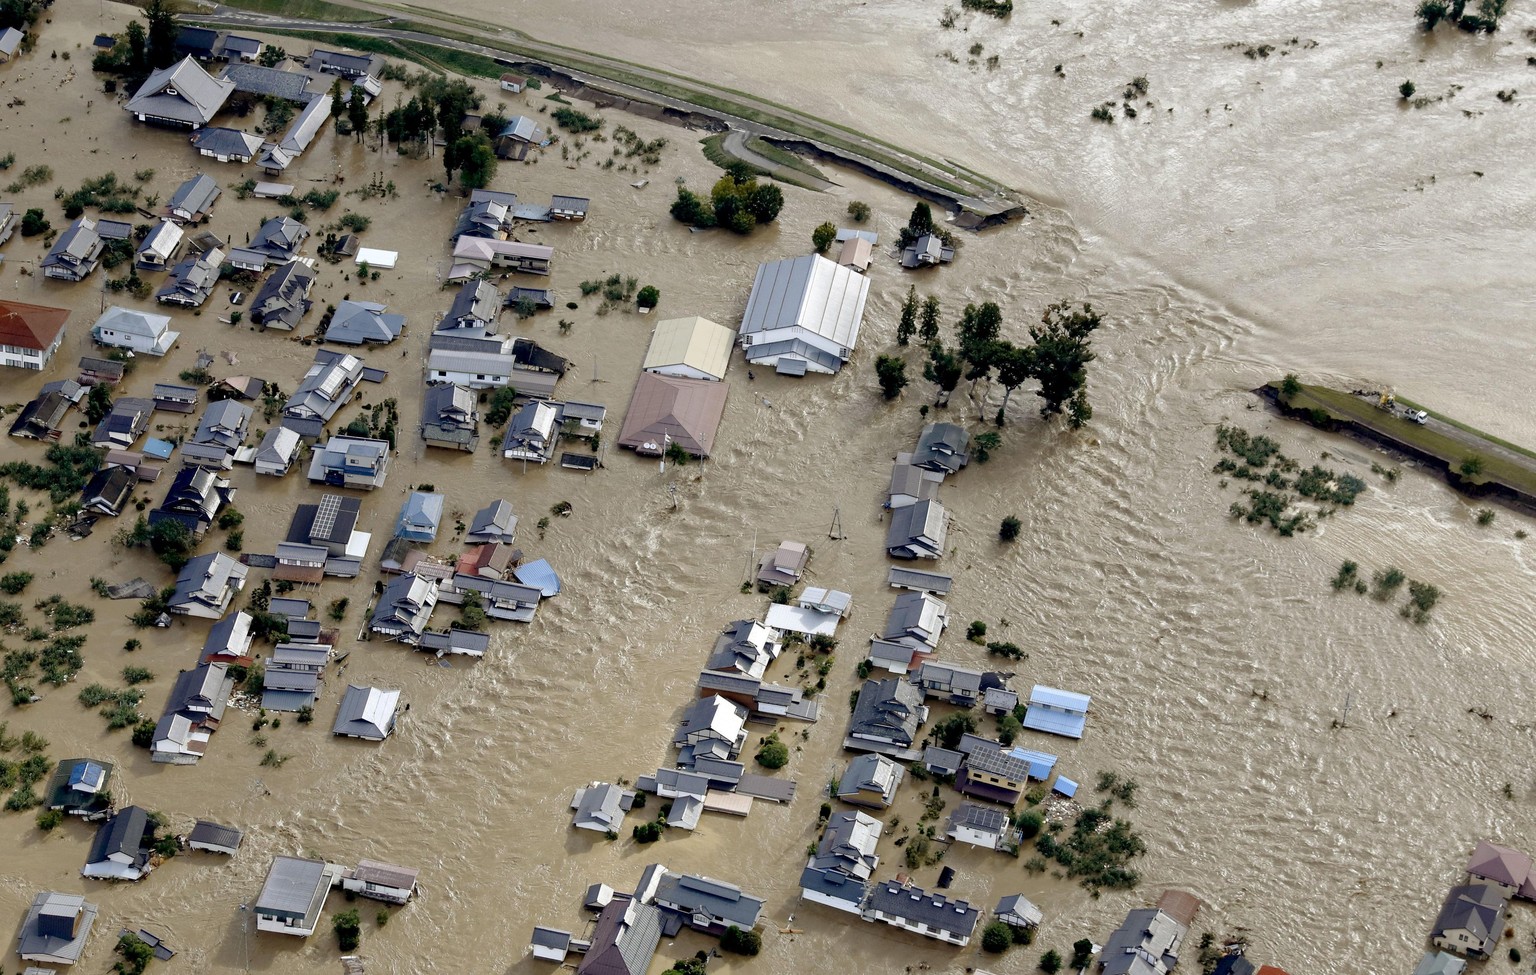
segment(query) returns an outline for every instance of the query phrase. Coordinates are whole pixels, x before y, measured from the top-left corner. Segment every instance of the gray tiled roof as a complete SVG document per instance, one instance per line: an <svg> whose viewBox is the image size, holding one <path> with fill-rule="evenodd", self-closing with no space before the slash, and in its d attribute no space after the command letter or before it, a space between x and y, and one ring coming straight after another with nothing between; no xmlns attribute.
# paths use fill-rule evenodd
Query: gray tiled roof
<svg viewBox="0 0 1536 975"><path fill-rule="evenodd" d="M601 912L590 942L591 946L577 967L577 975L646 975L661 938L662 915L658 909L638 901L626 894L616 894Z"/></svg>
<svg viewBox="0 0 1536 975"><path fill-rule="evenodd" d="M309 927L317 919L329 888L324 862L287 856L275 856L255 905L256 913L307 922L302 926Z"/></svg>
<svg viewBox="0 0 1536 975"><path fill-rule="evenodd" d="M200 173L181 184L168 201L168 206L174 210L182 210L191 214L206 213L221 194L221 189L215 181L205 174Z"/></svg>
<svg viewBox="0 0 1536 975"><path fill-rule="evenodd" d="M189 56L176 64L153 72L125 107L129 112L179 121L191 125L202 125L211 120L234 89L234 83L213 79Z"/></svg>
<svg viewBox="0 0 1536 975"><path fill-rule="evenodd" d="M849 729L850 736L872 737L907 745L915 739L922 715L922 692L908 683L893 677L880 681L867 681L859 692Z"/></svg>
<svg viewBox="0 0 1536 975"><path fill-rule="evenodd" d="M747 931L756 925L764 904L762 899L746 893L734 885L706 877L667 872L662 875L655 892L656 903L666 909L677 910L689 916L693 927L699 927L698 920L708 918L713 926L727 927L735 926Z"/></svg>
<svg viewBox="0 0 1536 975"><path fill-rule="evenodd" d="M974 929L980 912L964 900L951 900L937 893L929 893L917 887L904 887L891 881L882 881L872 886L866 905L867 910L877 910L888 916L902 918L910 922L926 924L930 930L950 932L968 936Z"/></svg>

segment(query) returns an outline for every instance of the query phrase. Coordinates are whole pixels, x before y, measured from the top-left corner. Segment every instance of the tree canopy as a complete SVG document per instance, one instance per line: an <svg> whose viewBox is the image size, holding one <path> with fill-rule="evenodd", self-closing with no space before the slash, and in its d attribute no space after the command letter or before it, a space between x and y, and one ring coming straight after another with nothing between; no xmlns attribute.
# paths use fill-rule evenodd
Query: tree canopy
<svg viewBox="0 0 1536 975"><path fill-rule="evenodd" d="M1038 394L1042 401L1040 412L1043 419L1066 412L1069 426L1077 430L1092 417L1092 409L1086 397L1086 366L1097 357L1090 347L1091 335L1101 324L1101 318L1087 302L1077 309L1066 303L1058 303L1046 308L1040 324L1031 327L1030 334L1034 344L1030 347L1031 373L1040 383Z"/></svg>

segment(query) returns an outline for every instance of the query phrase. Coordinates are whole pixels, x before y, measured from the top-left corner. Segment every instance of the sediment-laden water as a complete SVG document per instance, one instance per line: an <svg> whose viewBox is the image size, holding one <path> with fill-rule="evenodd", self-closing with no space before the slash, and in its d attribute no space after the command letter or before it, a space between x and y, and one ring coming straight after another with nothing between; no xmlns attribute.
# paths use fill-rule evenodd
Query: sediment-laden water
<svg viewBox="0 0 1536 975"><path fill-rule="evenodd" d="M530 626L499 626L486 660L440 668L394 645L353 641L372 580L325 583L318 601L350 595L345 670L330 677L313 725L264 731L287 764L266 769L243 718L231 717L197 768L161 768L73 701L77 687L140 664L157 672L144 709L156 714L176 670L194 663L205 624L142 634L88 590L88 577L169 579L157 562L110 547L111 526L7 561L37 574L26 601L57 591L98 609L79 682L0 719L48 737L53 758L88 753L120 763L118 794L186 825L203 816L248 829L239 858L179 857L133 887L81 881L89 830L72 823L44 837L25 814L0 817L0 917L19 919L35 889L87 890L103 911L84 966L104 969L118 927L146 925L182 950L167 971L336 971L333 939L246 934L245 917L273 853L391 860L422 867L423 895L379 931L364 910L369 972L544 971L524 956L532 924L580 925L579 893L595 880L625 889L653 859L736 882L768 899L764 956L724 971L1032 971L1039 950L1106 934L1129 908L1179 886L1206 901L1197 929L1249 935L1253 954L1296 973L1405 971L1471 843L1490 835L1530 849L1531 545L1512 536L1530 521L1508 513L1479 528L1471 505L1411 467L1395 485L1369 473L1374 451L1273 418L1245 390L1289 370L1324 381L1386 384L1516 441L1536 440L1536 418L1527 406L1532 128L1491 94L1529 75L1520 11L1498 37L1417 36L1403 10L1247 4L1061 5L938 29L939 4L803 2L756 9L748 32L736 4L695 0L580 8L536 2L483 12L533 33L721 80L965 163L1046 200L1022 224L964 240L957 264L917 278L879 260L856 367L831 380L748 379L738 361L715 461L667 471L614 450L592 477L422 449L407 433L384 489L364 499L365 524L380 545L410 484L431 483L464 515L505 496L523 518L521 547L554 563L566 586ZM1023 890L1048 916L1038 945L996 960L803 905L795 887L825 783L836 774L853 667L890 604L878 508L891 457L915 439L930 386L916 379L897 404L881 402L872 377L909 282L942 297L948 320L968 301L998 300L1015 340L1052 300L1089 299L1106 314L1092 371L1093 424L1080 436L1039 422L1027 390L1014 396L1002 449L945 486L956 527L943 569L956 576L946 660L988 662L961 634L971 619L1030 651L1017 679L1090 692L1095 704L1084 742L1033 740L1089 785L1106 768L1141 783L1134 821L1149 843L1140 889L1099 898L998 855L954 849L955 893L984 905ZM565 808L576 786L654 770L719 626L762 611L762 598L737 592L751 555L788 536L814 545L813 581L855 594L818 725L793 736L798 799L645 846L575 834ZM700 314L735 325L758 261L803 252L812 227L863 198L890 239L912 200L843 172L829 196L789 189L782 220L748 239L689 233L665 215L674 176L705 187L714 176L682 130L612 117L673 144L649 179L583 164L503 165L496 183L536 202L558 191L592 196L592 218L525 237L554 244L562 301L584 280L620 271L661 287L663 317ZM37 54L0 70L0 124L20 166L47 161L60 185L152 166L161 198L199 167L180 136L133 127L86 70L90 36L124 23L123 8L59 4ZM397 161L325 134L297 168L297 183L343 174L350 189L382 169L399 199L344 202L374 218L367 244L402 251L400 266L362 289L327 265L316 300L368 296L408 315L409 335L367 359L393 371L386 387L363 386L365 404L396 396L407 431L415 422L429 324L452 298L437 287L457 201L430 193L438 161ZM1353 471L1373 485L1357 504L1303 537L1283 540L1226 518L1235 491L1209 474L1220 421L1276 436L1290 455ZM585 302L515 326L574 361L560 395L607 404L613 440L649 335L650 320ZM164 363L140 362L131 393L191 366L198 348L236 353L217 374L255 373L291 389L314 352L283 336L221 325L222 291L199 316L176 314L182 342ZM75 309L65 350L49 374L0 376L4 402L24 402L42 379L69 376L100 306L99 283L63 287L20 272L42 249L18 237L7 245L0 294ZM1371 599L1333 595L1326 582L1346 557L1369 569L1395 564L1447 593L1426 627ZM346 681L402 687L412 709L382 746L331 740L327 726ZM236 470L247 552L269 551L309 487L297 474L279 482ZM1106 128L1087 114L1144 74L1155 106ZM239 243L276 205L225 196L211 226ZM1454 98L1416 110L1397 104L1402 76L1432 95L1462 84ZM980 426L1002 398L994 388L984 409L958 394L948 413ZM64 225L48 185L15 196ZM995 527L1009 513L1026 525L1018 544L999 547ZM540 538L534 523L562 499L575 509ZM7 441L0 458L36 458L36 444ZM920 813L914 788L894 813L909 827ZM660 955L690 955L708 942L686 935ZM536 113L539 94L507 105ZM836 511L846 539L827 538Z"/></svg>

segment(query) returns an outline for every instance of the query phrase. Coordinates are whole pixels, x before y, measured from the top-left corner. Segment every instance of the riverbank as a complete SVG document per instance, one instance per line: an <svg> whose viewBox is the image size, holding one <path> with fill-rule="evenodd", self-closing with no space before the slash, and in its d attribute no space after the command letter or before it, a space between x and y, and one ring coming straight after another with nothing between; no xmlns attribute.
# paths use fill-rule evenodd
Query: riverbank
<svg viewBox="0 0 1536 975"><path fill-rule="evenodd" d="M1451 487L1469 496L1500 501L1529 514L1536 511L1536 454L1431 411L1423 424L1381 408L1370 397L1302 383L1288 394L1282 381L1273 381L1253 391L1276 406L1283 415L1329 431L1345 433L1367 443L1396 451L1438 471ZM1424 408L1400 399L1417 410Z"/></svg>
<svg viewBox="0 0 1536 975"><path fill-rule="evenodd" d="M541 42L521 32L498 31L493 44L485 34L467 35L414 12L409 20L392 17L389 7L349 2L347 8L376 12L390 26L356 23L343 24L262 13L233 13L223 6L211 14L189 15L184 19L206 26L252 29L303 37L338 35L338 42L363 49L376 49L368 40L396 41L406 58L420 62L432 55L421 46L443 51L439 66L450 67L466 53L490 58L498 64L530 73L590 101L607 97L647 103L664 110L707 120L712 128L736 130L783 145L801 145L830 160L925 198L957 214L957 223L971 230L996 225L1027 214L1027 209L1011 190L960 165L915 154L842 125L817 118L751 94L587 52Z"/></svg>

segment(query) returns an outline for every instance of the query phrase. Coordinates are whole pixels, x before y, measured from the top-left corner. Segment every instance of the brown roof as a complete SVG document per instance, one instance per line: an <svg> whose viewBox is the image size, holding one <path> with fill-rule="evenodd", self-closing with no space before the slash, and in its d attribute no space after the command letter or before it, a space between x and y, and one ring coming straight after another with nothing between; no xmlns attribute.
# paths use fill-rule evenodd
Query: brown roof
<svg viewBox="0 0 1536 975"><path fill-rule="evenodd" d="M1161 895L1157 902L1157 908L1187 927L1191 926L1202 904L1200 900L1192 894L1181 890L1168 890Z"/></svg>
<svg viewBox="0 0 1536 975"><path fill-rule="evenodd" d="M1469 859L1466 870L1472 876L1508 886L1520 887L1530 879L1532 870L1532 858L1522 852L1481 840Z"/></svg>
<svg viewBox="0 0 1536 975"><path fill-rule="evenodd" d="M0 301L0 344L41 351L50 347L63 329L70 314L69 310L11 301Z"/></svg>
<svg viewBox="0 0 1536 975"><path fill-rule="evenodd" d="M618 442L643 454L660 455L665 451L666 438L680 445L693 456L709 457L724 410L729 387L723 383L670 377L652 373L643 373L637 382Z"/></svg>
<svg viewBox="0 0 1536 975"><path fill-rule="evenodd" d="M456 572L469 575L484 575L486 569L492 570L495 578L502 579L513 560L514 550L511 546L498 543L489 543L468 548L458 561Z"/></svg>

